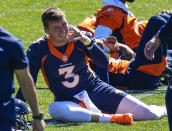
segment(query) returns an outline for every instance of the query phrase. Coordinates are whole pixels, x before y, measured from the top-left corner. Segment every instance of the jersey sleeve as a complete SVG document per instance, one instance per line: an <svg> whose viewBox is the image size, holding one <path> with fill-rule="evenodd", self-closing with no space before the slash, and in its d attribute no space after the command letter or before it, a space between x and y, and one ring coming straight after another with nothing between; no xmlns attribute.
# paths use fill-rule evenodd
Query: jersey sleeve
<svg viewBox="0 0 172 131"><path fill-rule="evenodd" d="M31 44L28 49L27 52L27 56L29 60L29 64L30 72L34 80L34 83L36 83L39 70L41 66L41 56L40 45L37 43L33 43L35 44Z"/></svg>
<svg viewBox="0 0 172 131"><path fill-rule="evenodd" d="M107 68L109 59L108 58L107 54L99 47L97 46L95 40L93 43L93 46L91 50L87 50L86 53L86 54L90 59L94 61L95 65L101 68Z"/></svg>
<svg viewBox="0 0 172 131"><path fill-rule="evenodd" d="M10 44L12 44L12 45L10 49L11 59L11 65L13 69L24 69L28 64L28 60L25 53L24 47L20 40L14 42Z"/></svg>

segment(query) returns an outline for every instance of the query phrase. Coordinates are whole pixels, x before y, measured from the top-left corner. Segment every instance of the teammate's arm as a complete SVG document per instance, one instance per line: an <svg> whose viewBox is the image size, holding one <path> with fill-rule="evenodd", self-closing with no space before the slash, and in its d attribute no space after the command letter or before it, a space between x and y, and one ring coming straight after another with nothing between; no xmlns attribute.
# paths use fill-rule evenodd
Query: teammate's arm
<svg viewBox="0 0 172 131"><path fill-rule="evenodd" d="M33 81L31 75L30 75L28 67L27 67L23 69L18 69L14 70L18 81L22 91L22 95L23 94L25 98L28 102L32 110L33 115L39 115L40 113L38 102L38 100L35 88L34 87ZM42 131L45 126L45 124L43 120L35 120L37 119L33 120L33 129L35 129L39 131Z"/></svg>

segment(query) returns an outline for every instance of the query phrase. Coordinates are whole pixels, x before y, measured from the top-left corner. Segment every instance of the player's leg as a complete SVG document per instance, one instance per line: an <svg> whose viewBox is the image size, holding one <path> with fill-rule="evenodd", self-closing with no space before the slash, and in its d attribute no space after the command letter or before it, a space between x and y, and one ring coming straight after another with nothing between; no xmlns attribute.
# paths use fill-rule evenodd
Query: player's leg
<svg viewBox="0 0 172 131"><path fill-rule="evenodd" d="M49 110L50 116L54 119L63 121L76 122L109 122L109 123L113 122L123 124L132 124L132 118L131 114L117 115L112 115L100 113L94 113L90 111L89 110L82 107L74 102L70 101L64 101L58 102L60 101L55 101L49 105ZM119 120L116 120L117 119Z"/></svg>
<svg viewBox="0 0 172 131"><path fill-rule="evenodd" d="M14 99L10 99L12 98L9 99L2 102L0 102L0 130L3 131L11 131L13 127L15 124L15 108Z"/></svg>
<svg viewBox="0 0 172 131"><path fill-rule="evenodd" d="M56 101L54 102L49 105L49 112L51 117L58 120L74 122L87 122L91 121L91 113L90 111L71 101L64 101L58 102L60 101Z"/></svg>
<svg viewBox="0 0 172 131"><path fill-rule="evenodd" d="M168 120L170 131L172 131L172 101L171 103L172 97L172 76L171 79L169 83L168 89L167 90L165 99L166 101L166 105L168 117Z"/></svg>
<svg viewBox="0 0 172 131"><path fill-rule="evenodd" d="M152 61L147 59L144 54L144 48L146 44L158 31L161 27L163 25L168 21L162 17L158 15L157 15L150 18L148 23L145 29L138 47L137 49L136 56L135 60L131 62L130 67L129 65L128 71L129 71L127 80L129 89L153 89L157 87L159 83L160 79L160 77L162 73L166 67L166 57L165 59L167 52L167 45L165 44L161 44L155 53L155 57Z"/></svg>
<svg viewBox="0 0 172 131"><path fill-rule="evenodd" d="M26 102L26 101L22 93L21 88L19 88L15 98L18 99L22 100L22 101Z"/></svg>
<svg viewBox="0 0 172 131"><path fill-rule="evenodd" d="M15 124L10 123L9 121L5 122L0 120L0 130L3 131L12 131L12 129L14 125Z"/></svg>
<svg viewBox="0 0 172 131"><path fill-rule="evenodd" d="M167 115L166 112L166 108L164 107L153 105L149 106L146 104L142 102L136 98L130 95L128 95L124 97L121 101L117 109L116 113L124 113L128 112L133 114L134 118L134 120L156 120L161 118Z"/></svg>
<svg viewBox="0 0 172 131"><path fill-rule="evenodd" d="M166 110L164 107L156 106L149 106L142 102L136 98L131 96L126 93L111 86L103 82L100 85L100 81L98 87L88 92L88 94L93 103L95 104L97 108L104 112L111 114L119 114L132 113L134 117L135 120L154 120L159 119L165 116L166 114Z"/></svg>
<svg viewBox="0 0 172 131"><path fill-rule="evenodd" d="M144 54L144 48L146 44L158 31L162 26L163 25L167 23L167 20L162 17L158 15L157 15L155 16L154 16L150 18L148 23L145 29L140 42L136 53L136 58L133 62L131 67L134 69L136 69L140 66L151 64L157 64L161 62L162 61L162 57L165 56L166 56L167 51L167 47L165 46L161 46L166 44L161 44L155 53L155 58L151 61L146 58Z"/></svg>

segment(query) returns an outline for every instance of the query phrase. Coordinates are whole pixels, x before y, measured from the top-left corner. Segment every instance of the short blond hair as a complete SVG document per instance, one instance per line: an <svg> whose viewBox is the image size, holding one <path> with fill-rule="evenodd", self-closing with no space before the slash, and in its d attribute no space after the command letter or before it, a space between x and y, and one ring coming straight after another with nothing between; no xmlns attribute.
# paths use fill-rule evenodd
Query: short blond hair
<svg viewBox="0 0 172 131"><path fill-rule="evenodd" d="M42 22L45 29L46 28L48 27L48 22L51 21L58 21L66 17L63 11L58 8L49 8L47 9L43 12L43 13L41 17L42 18Z"/></svg>

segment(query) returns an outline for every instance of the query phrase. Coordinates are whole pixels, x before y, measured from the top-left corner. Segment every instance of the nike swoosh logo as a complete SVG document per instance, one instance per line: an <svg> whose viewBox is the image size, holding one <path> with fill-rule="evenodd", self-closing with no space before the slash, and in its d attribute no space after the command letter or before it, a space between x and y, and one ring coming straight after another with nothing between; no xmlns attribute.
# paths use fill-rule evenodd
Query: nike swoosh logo
<svg viewBox="0 0 172 131"><path fill-rule="evenodd" d="M5 50L2 48L0 48L0 52L3 52Z"/></svg>
<svg viewBox="0 0 172 131"><path fill-rule="evenodd" d="M11 101L6 101L8 102L4 102L3 105L3 106L7 106Z"/></svg>

